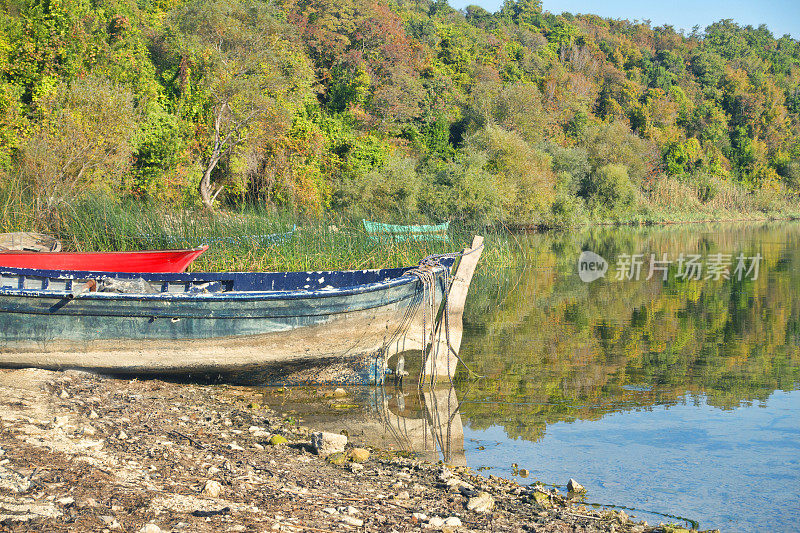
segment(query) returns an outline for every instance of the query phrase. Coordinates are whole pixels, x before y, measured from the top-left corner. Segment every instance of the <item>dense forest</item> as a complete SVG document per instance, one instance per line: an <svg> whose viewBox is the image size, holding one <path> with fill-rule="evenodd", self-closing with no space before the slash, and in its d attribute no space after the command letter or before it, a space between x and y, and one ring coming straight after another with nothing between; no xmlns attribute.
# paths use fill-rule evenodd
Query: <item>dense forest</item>
<svg viewBox="0 0 800 533"><path fill-rule="evenodd" d="M667 219L672 212L793 214L800 181L800 43L788 36L777 38L764 26L756 28L723 20L687 35L669 26L543 11L540 0L509 0L494 14L474 5L458 12L441 0L285 0L0 0L0 175L3 189L21 191L42 214L82 195L99 195L120 201L145 200L174 208L258 205L315 217L334 212L393 220L459 220L492 223L556 226L591 220L623 220L639 216Z"/></svg>

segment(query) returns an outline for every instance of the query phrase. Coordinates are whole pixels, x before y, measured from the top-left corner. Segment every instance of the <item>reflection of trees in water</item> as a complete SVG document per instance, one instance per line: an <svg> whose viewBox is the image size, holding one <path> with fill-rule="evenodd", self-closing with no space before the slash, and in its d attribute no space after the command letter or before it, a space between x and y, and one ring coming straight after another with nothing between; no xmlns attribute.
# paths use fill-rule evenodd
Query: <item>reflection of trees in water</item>
<svg viewBox="0 0 800 533"><path fill-rule="evenodd" d="M474 386L471 397L490 401L465 403L461 409L474 428L503 424L509 436L535 440L542 436L548 423L581 419L595 419L613 411L674 403L688 393L703 393L711 405L728 409L745 402L765 400L775 389L793 389L800 379L800 224L744 224L702 228L696 226L639 229L621 228L593 230L573 235L531 235L525 254L528 263L511 272L493 273L479 272L473 282L465 320L467 331L460 355L485 378ZM667 282L613 281L616 255L624 253L667 253L674 259L681 253L737 253L752 256L758 251L764 258L758 280L677 281L673 266ZM593 250L609 260L608 282L582 283L576 273L576 260L582 250Z"/></svg>

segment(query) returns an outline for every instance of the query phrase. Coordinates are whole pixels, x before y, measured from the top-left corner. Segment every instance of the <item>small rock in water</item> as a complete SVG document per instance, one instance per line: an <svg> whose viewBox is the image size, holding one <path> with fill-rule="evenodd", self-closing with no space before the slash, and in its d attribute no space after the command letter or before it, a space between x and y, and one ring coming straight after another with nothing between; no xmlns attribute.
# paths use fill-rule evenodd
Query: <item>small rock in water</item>
<svg viewBox="0 0 800 533"><path fill-rule="evenodd" d="M467 507L468 510L480 513L489 513L494 507L495 502L493 497L488 492L480 492L478 495L473 497L468 500Z"/></svg>
<svg viewBox="0 0 800 533"><path fill-rule="evenodd" d="M347 396L347 391L343 388L336 388L333 394L336 398L337 397Z"/></svg>
<svg viewBox="0 0 800 533"><path fill-rule="evenodd" d="M311 436L311 447L314 452L319 455L329 455L329 454L343 451L347 443L347 437L340 434L325 432L314 432Z"/></svg>
<svg viewBox="0 0 800 533"><path fill-rule="evenodd" d="M574 479L570 478L567 484L567 488L569 492L578 493L585 492L586 490L584 486L583 486Z"/></svg>
<svg viewBox="0 0 800 533"><path fill-rule="evenodd" d="M529 476L529 472L528 470L523 468L518 471L519 476L523 478L527 478Z"/></svg>
<svg viewBox="0 0 800 533"><path fill-rule="evenodd" d="M222 487L220 483L214 480L208 480L205 484L203 490L203 494L209 497L215 498L219 497L222 490Z"/></svg>

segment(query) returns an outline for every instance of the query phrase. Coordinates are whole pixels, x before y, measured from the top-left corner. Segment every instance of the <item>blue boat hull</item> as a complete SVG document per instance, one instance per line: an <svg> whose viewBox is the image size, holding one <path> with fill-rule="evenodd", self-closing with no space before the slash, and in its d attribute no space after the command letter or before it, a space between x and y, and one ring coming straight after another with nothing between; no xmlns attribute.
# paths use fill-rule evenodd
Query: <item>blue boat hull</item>
<svg viewBox="0 0 800 533"><path fill-rule="evenodd" d="M253 274L113 275L114 279L145 281L159 292L147 293L79 292L88 283L109 279L107 273L21 271L4 269L0 291L0 363L4 366L33 366L47 368L77 368L110 373L141 374L223 374L265 383L328 383L373 384L382 382L386 373L386 361L421 323L422 282L404 269L373 271ZM443 277L450 265L437 267L436 302L442 301Z"/></svg>

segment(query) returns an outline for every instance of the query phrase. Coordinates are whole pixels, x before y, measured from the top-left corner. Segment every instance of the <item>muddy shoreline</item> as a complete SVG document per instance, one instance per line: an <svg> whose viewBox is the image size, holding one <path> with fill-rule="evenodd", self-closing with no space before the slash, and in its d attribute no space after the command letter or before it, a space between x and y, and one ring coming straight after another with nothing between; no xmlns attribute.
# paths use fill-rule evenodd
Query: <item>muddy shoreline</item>
<svg viewBox="0 0 800 533"><path fill-rule="evenodd" d="M395 531L438 530L462 531L621 532L686 531L666 526L651 527L631 520L624 512L589 507L550 488L521 486L496 476L484 477L462 466L450 466L375 448L366 450L353 434L343 451L323 448L317 455L311 441L328 438L266 407L261 394L251 388L109 378L83 372L24 369L0 372L0 531L177 531Z"/></svg>

